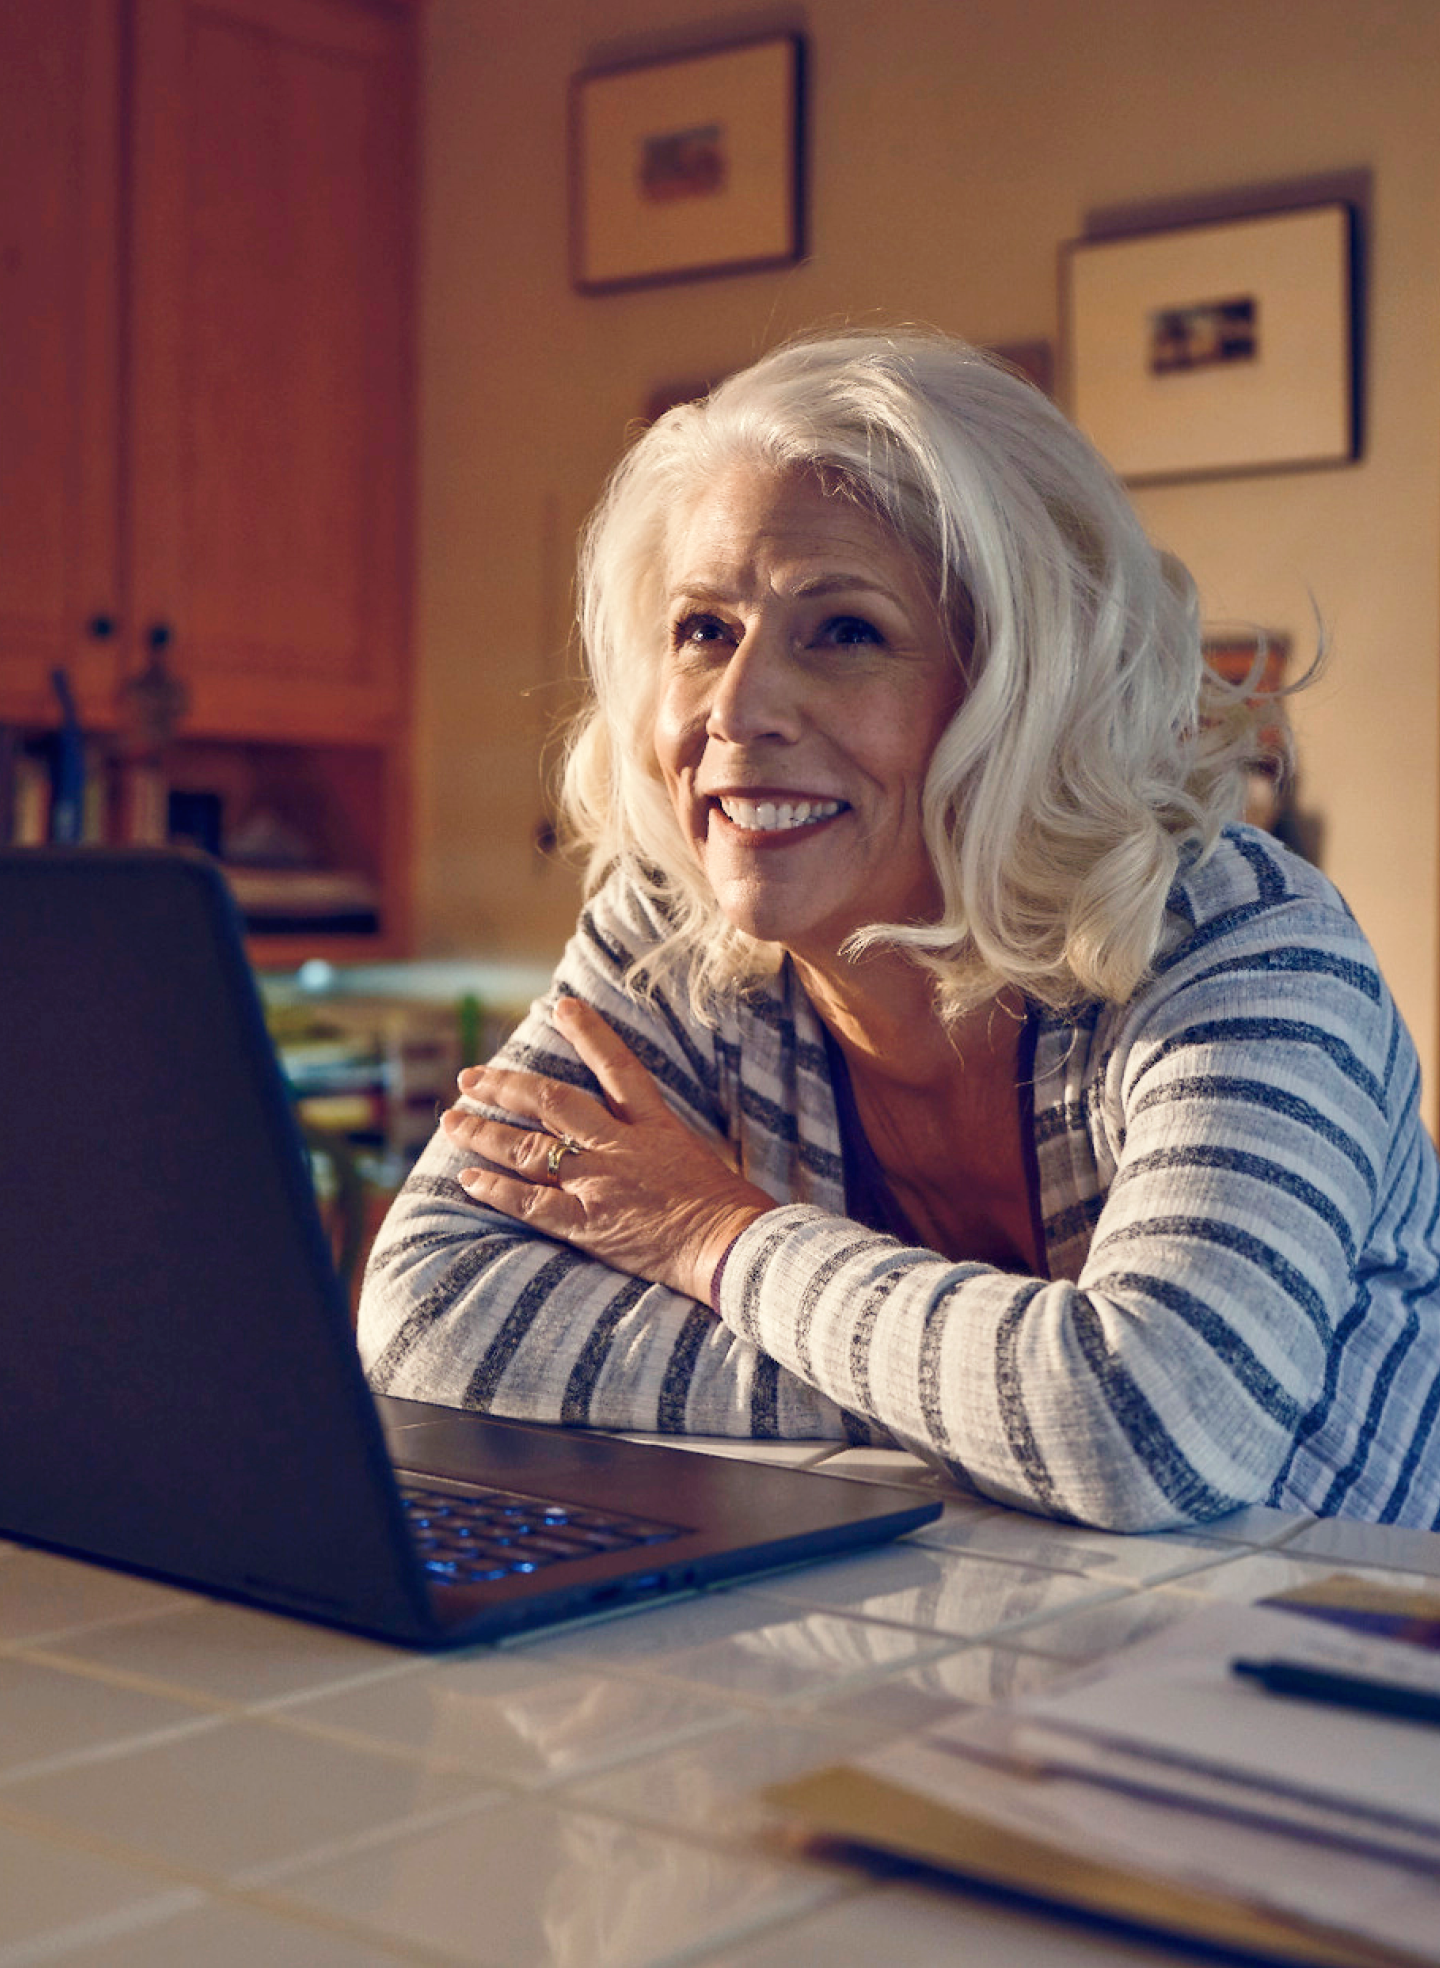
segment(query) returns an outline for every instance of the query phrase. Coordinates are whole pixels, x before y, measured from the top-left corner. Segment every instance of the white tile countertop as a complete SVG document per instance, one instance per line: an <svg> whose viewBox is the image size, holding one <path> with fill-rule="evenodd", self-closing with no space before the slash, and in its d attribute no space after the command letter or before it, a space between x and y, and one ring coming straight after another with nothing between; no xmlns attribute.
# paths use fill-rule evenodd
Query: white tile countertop
<svg viewBox="0 0 1440 1968"><path fill-rule="evenodd" d="M0 1546L0 1968L396 1968L396 1964L650 1968L683 1961L718 1968L932 1968L1100 1968L1182 1960L1164 1948L935 1885L823 1863L782 1838L762 1787L885 1743L953 1709L1032 1689L1210 1601L1247 1601L1348 1568L1405 1582L1440 1578L1440 1535L1325 1523L1255 1508L1198 1531L1129 1538L1063 1528L946 1493L945 1515L898 1545L623 1617L442 1657L419 1656L14 1546ZM855 1477L938 1483L925 1464L889 1453L789 1446L774 1453Z"/></svg>

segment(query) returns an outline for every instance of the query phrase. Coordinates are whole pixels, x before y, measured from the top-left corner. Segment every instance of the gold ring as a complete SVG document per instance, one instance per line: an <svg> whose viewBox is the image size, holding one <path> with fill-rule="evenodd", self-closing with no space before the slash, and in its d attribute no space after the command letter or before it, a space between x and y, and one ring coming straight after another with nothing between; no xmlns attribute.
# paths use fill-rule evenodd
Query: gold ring
<svg viewBox="0 0 1440 1968"><path fill-rule="evenodd" d="M569 1137L563 1135L556 1138L547 1156L546 1165L548 1172L552 1177L558 1176L562 1159L565 1154L578 1154L582 1152L579 1144Z"/></svg>

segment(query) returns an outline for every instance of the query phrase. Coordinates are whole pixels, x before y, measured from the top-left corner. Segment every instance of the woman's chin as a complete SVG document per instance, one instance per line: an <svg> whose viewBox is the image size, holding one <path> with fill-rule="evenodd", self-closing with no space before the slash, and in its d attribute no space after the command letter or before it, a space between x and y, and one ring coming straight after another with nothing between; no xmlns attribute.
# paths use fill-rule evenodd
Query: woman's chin
<svg viewBox="0 0 1440 1968"><path fill-rule="evenodd" d="M847 914L844 926L838 926L830 912L818 906L813 891L808 895L778 895L772 892L758 893L752 884L718 881L712 885L721 912L731 926L756 941L779 946L792 953L835 954L850 932L873 918L867 911L855 915L852 922Z"/></svg>

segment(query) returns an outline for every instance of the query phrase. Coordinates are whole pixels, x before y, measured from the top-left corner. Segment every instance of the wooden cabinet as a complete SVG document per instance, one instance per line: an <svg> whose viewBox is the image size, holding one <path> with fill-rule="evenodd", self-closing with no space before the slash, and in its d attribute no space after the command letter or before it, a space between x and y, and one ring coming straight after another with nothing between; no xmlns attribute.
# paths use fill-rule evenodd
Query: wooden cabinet
<svg viewBox="0 0 1440 1968"><path fill-rule="evenodd" d="M54 710L48 672L67 665L87 710L110 705L119 674L115 637L87 633L93 617L114 623L123 592L118 488L121 375L119 21L114 0L12 0L0 10L0 698L9 717L41 719Z"/></svg>
<svg viewBox="0 0 1440 1968"><path fill-rule="evenodd" d="M265 824L321 864L368 875L379 893L376 933L257 940L257 955L278 962L305 951L393 953L407 936L408 635L411 609L414 7L368 0L7 0L0 13L0 719L24 726L52 715L51 669L69 670L87 731L116 729L118 685L145 665L158 631L189 704L165 767L173 784L220 800L228 839Z"/></svg>

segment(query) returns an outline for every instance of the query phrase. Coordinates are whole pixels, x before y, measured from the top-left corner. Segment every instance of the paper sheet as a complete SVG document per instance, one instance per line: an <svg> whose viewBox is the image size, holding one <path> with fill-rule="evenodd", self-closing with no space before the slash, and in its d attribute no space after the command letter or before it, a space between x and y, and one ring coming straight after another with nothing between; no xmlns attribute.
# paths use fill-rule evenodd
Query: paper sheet
<svg viewBox="0 0 1440 1968"><path fill-rule="evenodd" d="M861 1769L931 1799L1103 1861L1388 1945L1425 1962L1440 1962L1440 1729L1275 1697L1232 1675L1228 1663L1237 1656L1270 1655L1440 1688L1440 1658L1417 1649L1268 1606L1207 1609L1055 1689L995 1710L972 1713L864 1760Z"/></svg>
<svg viewBox="0 0 1440 1968"><path fill-rule="evenodd" d="M1422 1724L1279 1697L1233 1675L1228 1663L1239 1656L1273 1656L1440 1691L1440 1658L1417 1649L1265 1606L1215 1607L1125 1651L1103 1670L1016 1706L1015 1717L1144 1754L1162 1763L1242 1779L1247 1783L1440 1837L1440 1730Z"/></svg>
<svg viewBox="0 0 1440 1968"><path fill-rule="evenodd" d="M885 1781L1023 1836L1083 1854L1088 1861L1248 1905L1308 1926L1381 1944L1416 1962L1440 1963L1440 1876L1262 1830L1066 1779L1030 1779L975 1763L954 1753L922 1742L894 1746L863 1761L859 1768Z"/></svg>

